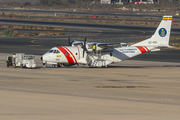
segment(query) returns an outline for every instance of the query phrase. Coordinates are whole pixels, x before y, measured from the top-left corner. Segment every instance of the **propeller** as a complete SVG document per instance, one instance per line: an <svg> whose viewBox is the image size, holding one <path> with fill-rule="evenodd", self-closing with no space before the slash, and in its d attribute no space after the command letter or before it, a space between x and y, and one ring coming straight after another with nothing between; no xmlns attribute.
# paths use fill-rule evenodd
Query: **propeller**
<svg viewBox="0 0 180 120"><path fill-rule="evenodd" d="M86 48L86 44L87 36L86 36L84 41L83 50L83 57L84 59L84 54L87 49Z"/></svg>
<svg viewBox="0 0 180 120"><path fill-rule="evenodd" d="M68 37L68 42L69 46L71 46L70 37Z"/></svg>
<svg viewBox="0 0 180 120"><path fill-rule="evenodd" d="M69 36L68 39L68 43L70 47L74 41L75 40L71 41Z"/></svg>

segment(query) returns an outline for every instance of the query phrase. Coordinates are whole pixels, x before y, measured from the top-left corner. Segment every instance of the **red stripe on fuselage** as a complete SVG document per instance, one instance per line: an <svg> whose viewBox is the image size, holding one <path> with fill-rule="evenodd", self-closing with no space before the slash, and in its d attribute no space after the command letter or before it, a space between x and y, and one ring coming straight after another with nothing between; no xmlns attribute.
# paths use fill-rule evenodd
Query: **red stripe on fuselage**
<svg viewBox="0 0 180 120"><path fill-rule="evenodd" d="M146 50L141 46L136 46L141 52L142 53L146 52Z"/></svg>
<svg viewBox="0 0 180 120"><path fill-rule="evenodd" d="M71 54L74 59L75 63L77 63L77 61L75 57L71 51L66 47L64 45L64 49L65 47L66 49L69 53L70 54Z"/></svg>
<svg viewBox="0 0 180 120"><path fill-rule="evenodd" d="M66 58L69 64L70 63L74 63L74 61L70 55L67 51L68 50L66 50L62 47L57 47L64 55Z"/></svg>
<svg viewBox="0 0 180 120"><path fill-rule="evenodd" d="M145 46L144 46L147 50L148 51L150 50Z"/></svg>

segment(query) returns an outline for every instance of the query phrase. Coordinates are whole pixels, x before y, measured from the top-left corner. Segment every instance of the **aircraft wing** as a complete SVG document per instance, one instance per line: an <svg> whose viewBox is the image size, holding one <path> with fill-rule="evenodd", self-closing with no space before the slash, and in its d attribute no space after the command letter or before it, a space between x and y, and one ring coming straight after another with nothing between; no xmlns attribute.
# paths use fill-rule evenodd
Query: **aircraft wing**
<svg viewBox="0 0 180 120"><path fill-rule="evenodd" d="M87 42L86 45L88 51L92 51L92 48L95 43L97 48L95 49L97 50L104 50L108 48L112 48L119 47L125 45L129 45L126 43L103 43L91 42ZM80 41L74 40L73 39L72 46L83 46L84 45L84 41Z"/></svg>
<svg viewBox="0 0 180 120"><path fill-rule="evenodd" d="M72 45L72 46L76 46L82 44L84 44L84 42L82 41L73 40Z"/></svg>
<svg viewBox="0 0 180 120"><path fill-rule="evenodd" d="M118 47L122 45L127 45L127 43L97 43L97 46L103 49L108 48L113 48Z"/></svg>

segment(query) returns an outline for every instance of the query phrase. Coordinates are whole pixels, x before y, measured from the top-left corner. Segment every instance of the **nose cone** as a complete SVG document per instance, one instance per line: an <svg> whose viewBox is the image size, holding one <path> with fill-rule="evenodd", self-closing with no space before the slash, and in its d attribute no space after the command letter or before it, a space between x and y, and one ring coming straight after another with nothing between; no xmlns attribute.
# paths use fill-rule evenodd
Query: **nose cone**
<svg viewBox="0 0 180 120"><path fill-rule="evenodd" d="M44 63L48 61L51 61L52 57L52 54L48 53L47 53L43 55L42 55L41 59L43 62Z"/></svg>
<svg viewBox="0 0 180 120"><path fill-rule="evenodd" d="M47 54L45 54L40 57L42 58L40 58L43 63L47 63L45 62L49 59L47 59Z"/></svg>

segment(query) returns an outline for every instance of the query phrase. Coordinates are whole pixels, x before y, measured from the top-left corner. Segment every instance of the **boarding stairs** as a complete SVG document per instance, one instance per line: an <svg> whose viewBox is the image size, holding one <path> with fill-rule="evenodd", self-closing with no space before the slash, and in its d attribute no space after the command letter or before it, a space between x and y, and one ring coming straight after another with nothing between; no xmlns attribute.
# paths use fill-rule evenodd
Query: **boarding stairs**
<svg viewBox="0 0 180 120"><path fill-rule="evenodd" d="M107 60L103 58L101 54L101 51L96 51L98 52L94 53L93 52L88 54L87 57L87 65L86 63L87 67L107 67L106 61Z"/></svg>

